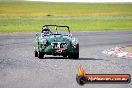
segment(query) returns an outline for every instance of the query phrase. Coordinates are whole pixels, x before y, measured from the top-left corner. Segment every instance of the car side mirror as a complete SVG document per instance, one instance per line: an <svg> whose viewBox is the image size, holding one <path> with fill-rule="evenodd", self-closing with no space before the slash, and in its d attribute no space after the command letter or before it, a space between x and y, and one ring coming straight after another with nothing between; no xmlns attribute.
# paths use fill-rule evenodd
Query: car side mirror
<svg viewBox="0 0 132 88"><path fill-rule="evenodd" d="M70 32L69 36L72 37L72 34Z"/></svg>
<svg viewBox="0 0 132 88"><path fill-rule="evenodd" d="M36 33L36 36L40 35L38 34L40 33Z"/></svg>

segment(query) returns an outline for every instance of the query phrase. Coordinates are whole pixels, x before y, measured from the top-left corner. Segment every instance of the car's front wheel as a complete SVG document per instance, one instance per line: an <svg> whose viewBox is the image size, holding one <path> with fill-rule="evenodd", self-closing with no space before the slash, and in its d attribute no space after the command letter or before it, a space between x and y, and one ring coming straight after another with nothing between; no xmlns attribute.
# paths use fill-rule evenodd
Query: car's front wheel
<svg viewBox="0 0 132 88"><path fill-rule="evenodd" d="M38 52L36 51L34 51L35 57L38 57Z"/></svg>
<svg viewBox="0 0 132 88"><path fill-rule="evenodd" d="M71 54L67 57L75 59L79 59L79 53L73 53Z"/></svg>
<svg viewBox="0 0 132 88"><path fill-rule="evenodd" d="M38 57L39 59L43 59L44 58L44 54L39 51L38 52Z"/></svg>
<svg viewBox="0 0 132 88"><path fill-rule="evenodd" d="M79 53L75 53L74 55L73 53L73 59L79 59Z"/></svg>

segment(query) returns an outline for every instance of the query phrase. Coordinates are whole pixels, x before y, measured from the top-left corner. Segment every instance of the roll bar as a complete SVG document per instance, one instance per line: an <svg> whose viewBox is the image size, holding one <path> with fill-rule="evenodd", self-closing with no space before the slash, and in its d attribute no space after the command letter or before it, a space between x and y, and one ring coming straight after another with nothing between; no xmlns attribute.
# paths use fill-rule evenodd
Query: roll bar
<svg viewBox="0 0 132 88"><path fill-rule="evenodd" d="M69 33L70 33L69 27L68 26L64 26L54 25L45 25L42 27L49 26L55 26L57 31L57 27L66 27L67 28Z"/></svg>

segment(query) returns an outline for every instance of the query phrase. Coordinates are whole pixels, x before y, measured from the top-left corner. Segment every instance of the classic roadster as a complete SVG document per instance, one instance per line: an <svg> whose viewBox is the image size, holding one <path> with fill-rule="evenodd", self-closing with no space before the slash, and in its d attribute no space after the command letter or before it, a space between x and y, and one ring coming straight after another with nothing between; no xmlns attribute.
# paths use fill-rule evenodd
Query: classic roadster
<svg viewBox="0 0 132 88"><path fill-rule="evenodd" d="M41 59L42 58L44 58L44 55L50 55L57 56L57 55L65 57L63 58L67 58L78 59L79 57L79 45L78 41L75 37L74 38L70 32L69 27L67 26L50 25L45 25L44 27L43 25L43 28L48 27L46 28L50 28L49 29L45 31L46 30L42 30L42 32L40 33L36 33L34 48L34 53L36 58L37 57ZM61 30L62 28L63 30L63 31ZM65 31L67 30L68 32Z"/></svg>

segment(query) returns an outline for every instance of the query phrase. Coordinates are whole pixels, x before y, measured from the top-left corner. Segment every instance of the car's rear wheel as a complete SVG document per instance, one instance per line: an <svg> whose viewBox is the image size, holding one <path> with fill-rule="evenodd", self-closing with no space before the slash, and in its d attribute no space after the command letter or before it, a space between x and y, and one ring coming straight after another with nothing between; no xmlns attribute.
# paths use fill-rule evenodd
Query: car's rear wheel
<svg viewBox="0 0 132 88"><path fill-rule="evenodd" d="M72 59L73 55L71 54L67 56L69 57L67 58Z"/></svg>
<svg viewBox="0 0 132 88"><path fill-rule="evenodd" d="M38 57L38 52L36 51L34 51L35 57Z"/></svg>
<svg viewBox="0 0 132 88"><path fill-rule="evenodd" d="M79 53L74 53L72 54L71 54L67 57L74 59L79 59Z"/></svg>
<svg viewBox="0 0 132 88"><path fill-rule="evenodd" d="M67 55L63 55L63 58L67 58Z"/></svg>
<svg viewBox="0 0 132 88"><path fill-rule="evenodd" d="M73 59L79 59L79 53L75 53L74 55L73 53Z"/></svg>
<svg viewBox="0 0 132 88"><path fill-rule="evenodd" d="M38 52L38 57L39 59L43 59L44 58L44 54L39 51Z"/></svg>

